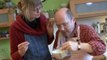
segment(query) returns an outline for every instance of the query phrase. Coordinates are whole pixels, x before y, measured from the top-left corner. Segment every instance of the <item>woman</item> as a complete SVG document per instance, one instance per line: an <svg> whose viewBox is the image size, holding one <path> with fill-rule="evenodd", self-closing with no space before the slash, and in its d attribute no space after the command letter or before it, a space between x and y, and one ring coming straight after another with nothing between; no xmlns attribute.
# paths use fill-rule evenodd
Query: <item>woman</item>
<svg viewBox="0 0 107 60"><path fill-rule="evenodd" d="M18 5L19 9L20 7L21 12L18 16L17 14L16 21L11 25L10 30L10 41L11 51L11 55L13 60L51 60L51 56L48 48L48 44L50 44L53 40L53 32L52 34L53 30L52 32L53 28L52 30L53 23L49 22L50 23L46 24L47 22L47 20L43 14L41 14L41 11L42 5L40 0L21 0L19 4Z"/></svg>

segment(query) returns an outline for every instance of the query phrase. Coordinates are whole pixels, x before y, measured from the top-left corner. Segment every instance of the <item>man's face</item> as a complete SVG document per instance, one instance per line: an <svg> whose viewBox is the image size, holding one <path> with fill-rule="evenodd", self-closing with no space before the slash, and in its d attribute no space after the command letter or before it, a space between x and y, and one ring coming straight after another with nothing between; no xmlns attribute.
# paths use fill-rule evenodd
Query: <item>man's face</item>
<svg viewBox="0 0 107 60"><path fill-rule="evenodd" d="M60 18L56 20L56 24L58 28L59 31L63 33L63 34L67 36L71 34L74 28L75 20L74 22L73 17L71 21L66 15L64 18L60 19Z"/></svg>

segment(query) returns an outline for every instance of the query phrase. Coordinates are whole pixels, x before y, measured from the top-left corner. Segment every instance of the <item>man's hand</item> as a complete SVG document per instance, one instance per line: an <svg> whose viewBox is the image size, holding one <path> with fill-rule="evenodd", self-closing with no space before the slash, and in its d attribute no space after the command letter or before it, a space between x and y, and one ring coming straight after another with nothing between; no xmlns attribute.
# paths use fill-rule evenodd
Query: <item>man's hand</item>
<svg viewBox="0 0 107 60"><path fill-rule="evenodd" d="M77 51L78 49L78 42L70 41L65 42L62 46L61 49L64 50Z"/></svg>
<svg viewBox="0 0 107 60"><path fill-rule="evenodd" d="M56 60L60 60L61 59L60 55L56 54L52 54L52 58Z"/></svg>
<svg viewBox="0 0 107 60"><path fill-rule="evenodd" d="M28 48L29 42L25 41L27 42L23 42L18 45L18 53L21 55L19 56L24 56L24 55L26 52Z"/></svg>

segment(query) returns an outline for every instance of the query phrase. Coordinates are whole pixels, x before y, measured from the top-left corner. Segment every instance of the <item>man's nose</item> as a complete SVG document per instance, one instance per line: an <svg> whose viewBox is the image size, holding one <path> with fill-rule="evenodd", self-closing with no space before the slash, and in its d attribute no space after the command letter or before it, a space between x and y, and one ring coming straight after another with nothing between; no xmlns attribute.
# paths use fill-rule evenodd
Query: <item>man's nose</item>
<svg viewBox="0 0 107 60"><path fill-rule="evenodd" d="M60 27L61 32L62 31L64 31L64 26L62 24Z"/></svg>

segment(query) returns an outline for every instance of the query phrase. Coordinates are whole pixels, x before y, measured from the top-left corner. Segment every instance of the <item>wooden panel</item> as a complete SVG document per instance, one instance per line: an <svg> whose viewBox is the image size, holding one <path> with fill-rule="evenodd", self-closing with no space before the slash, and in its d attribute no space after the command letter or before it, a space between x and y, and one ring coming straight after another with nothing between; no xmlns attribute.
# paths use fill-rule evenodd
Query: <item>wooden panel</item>
<svg viewBox="0 0 107 60"><path fill-rule="evenodd" d="M0 14L4 14L9 12L7 11L10 9L0 9Z"/></svg>
<svg viewBox="0 0 107 60"><path fill-rule="evenodd" d="M0 27L9 27L9 22L2 22L1 24L0 22Z"/></svg>
<svg viewBox="0 0 107 60"><path fill-rule="evenodd" d="M71 0L72 3L76 4L80 4L90 2L98 2L107 1L105 0Z"/></svg>
<svg viewBox="0 0 107 60"><path fill-rule="evenodd" d="M94 12L86 13L78 14L77 18L82 18L89 17L98 16L102 16L107 15L107 11L103 11L97 12L98 11Z"/></svg>
<svg viewBox="0 0 107 60"><path fill-rule="evenodd" d="M4 22L0 22L0 27L9 27L14 20L14 16L13 13L14 13L12 8L8 8L10 9L0 9L0 14L2 15L3 14L7 14L8 16L8 21Z"/></svg>
<svg viewBox="0 0 107 60"><path fill-rule="evenodd" d="M107 3L107 0L70 0L70 8L72 12L72 14L73 14L75 18L82 18L89 17L98 16L102 16L107 15L107 10L99 11L86 13L79 13L81 14L77 13L76 9L76 5L79 4L90 2L102 2L106 1Z"/></svg>
<svg viewBox="0 0 107 60"><path fill-rule="evenodd" d="M0 40L9 40L9 37L2 37L4 38L0 38Z"/></svg>

